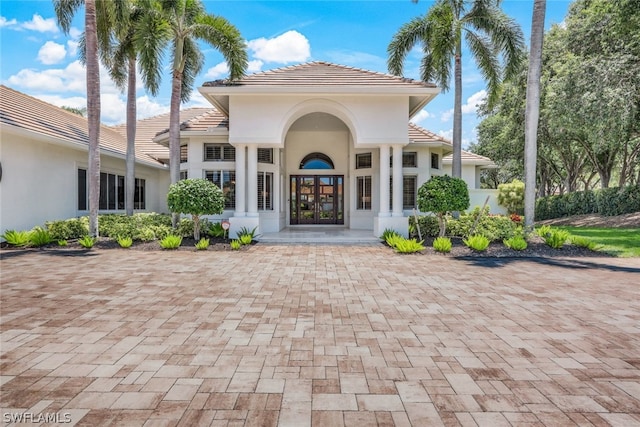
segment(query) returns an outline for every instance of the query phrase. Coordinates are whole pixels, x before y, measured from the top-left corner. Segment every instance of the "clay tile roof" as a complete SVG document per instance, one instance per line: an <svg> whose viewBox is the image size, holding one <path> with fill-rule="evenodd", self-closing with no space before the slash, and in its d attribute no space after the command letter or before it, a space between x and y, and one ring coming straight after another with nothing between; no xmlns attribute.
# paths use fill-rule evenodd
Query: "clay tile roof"
<svg viewBox="0 0 640 427"><path fill-rule="evenodd" d="M462 162L466 163L470 163L486 165L494 165L493 161L489 158L470 152L462 150L461 154L461 158ZM443 158L443 163L452 163L452 155L448 155Z"/></svg>
<svg viewBox="0 0 640 427"><path fill-rule="evenodd" d="M136 138L136 147L142 151L157 159L169 159L169 152L168 148L153 141L156 136L163 133L168 132L170 113L166 113L137 121ZM212 114L213 107L203 108L196 107L187 109L180 111L181 130L192 130L188 128L190 122L196 120L201 117L207 117ZM113 128L126 139L126 125L122 124ZM216 126L214 123L207 126Z"/></svg>
<svg viewBox="0 0 640 427"><path fill-rule="evenodd" d="M418 87L435 88L434 84L377 72L320 61L315 61L256 73L246 76L235 82L230 82L226 80L218 80L204 83L204 87L245 86L312 87L328 87L353 86L382 87L386 86L397 87L409 87L414 88Z"/></svg>
<svg viewBox="0 0 640 427"><path fill-rule="evenodd" d="M0 84L0 123L16 127L48 137L84 145L88 145L88 128L87 119L83 117L38 99L14 90ZM100 145L101 149L122 155L126 155L126 140L111 127L101 125L100 132ZM137 160L158 165L157 161L142 151L137 149L136 156Z"/></svg>
<svg viewBox="0 0 640 427"><path fill-rule="evenodd" d="M213 107L207 108L193 108L181 111L181 120L180 131L207 131L212 128L226 130L228 129L228 119L221 113ZM167 117L167 127L155 127L156 132L152 137L167 133L169 132L168 125L168 114Z"/></svg>
<svg viewBox="0 0 640 427"><path fill-rule="evenodd" d="M412 142L423 143L431 143L436 142L447 145L451 146L452 142L434 133L411 122L409 122L409 138Z"/></svg>

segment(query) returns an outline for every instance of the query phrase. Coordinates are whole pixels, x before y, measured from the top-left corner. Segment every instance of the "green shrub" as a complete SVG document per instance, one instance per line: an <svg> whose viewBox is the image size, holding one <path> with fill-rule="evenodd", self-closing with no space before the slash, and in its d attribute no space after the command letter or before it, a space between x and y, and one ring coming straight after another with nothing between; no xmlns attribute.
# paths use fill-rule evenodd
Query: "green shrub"
<svg viewBox="0 0 640 427"><path fill-rule="evenodd" d="M68 246L68 241L63 239L62 240L58 240L58 246L64 247Z"/></svg>
<svg viewBox="0 0 640 427"><path fill-rule="evenodd" d="M30 240L30 231L24 231L6 230L4 234L1 237L5 239L8 244L12 246L25 246L29 244Z"/></svg>
<svg viewBox="0 0 640 427"><path fill-rule="evenodd" d="M452 247L452 243L449 237L437 237L433 242L433 247L435 251L443 253L448 253L451 251Z"/></svg>
<svg viewBox="0 0 640 427"><path fill-rule="evenodd" d="M526 240L523 236L519 235L517 235L510 238L506 239L503 240L504 245L508 248L513 249L511 250L521 251L527 248L528 244Z"/></svg>
<svg viewBox="0 0 640 427"><path fill-rule="evenodd" d="M251 230L245 227L242 227L237 234L238 234L238 237L243 236L250 236L253 240L256 231L257 229L257 227L256 227Z"/></svg>
<svg viewBox="0 0 640 427"><path fill-rule="evenodd" d="M416 227L413 232L409 235L412 237L418 237L417 230L417 226L419 226L422 237L434 237L438 236L439 232L439 228L438 217L431 215L423 215L418 217L417 225L414 216L409 217L409 221L410 227Z"/></svg>
<svg viewBox="0 0 640 427"><path fill-rule="evenodd" d="M392 233L387 236L386 240L385 240L388 246L395 249L397 245L400 241L404 240L404 237L396 233Z"/></svg>
<svg viewBox="0 0 640 427"><path fill-rule="evenodd" d="M189 237L194 235L194 223L191 219L185 218L180 218L178 223L177 230L173 233L179 235L183 237Z"/></svg>
<svg viewBox="0 0 640 427"><path fill-rule="evenodd" d="M203 238L201 238L195 245L196 249L199 250L206 250L208 247L210 242L209 239Z"/></svg>
<svg viewBox="0 0 640 427"><path fill-rule="evenodd" d="M84 248L87 249L91 249L94 245L97 239L88 235L86 235L78 239L78 243Z"/></svg>
<svg viewBox="0 0 640 427"><path fill-rule="evenodd" d="M73 218L64 220L52 221L48 221L44 224L50 233L53 240L63 240L76 239L89 234L88 217L81 217L79 218Z"/></svg>
<svg viewBox="0 0 640 427"><path fill-rule="evenodd" d="M29 234L29 239L32 246L38 247L50 244L53 240L49 231L44 229L40 227L34 227Z"/></svg>
<svg viewBox="0 0 640 427"><path fill-rule="evenodd" d="M517 213L522 214L524 207L524 191L525 187L524 182L515 179L510 183L498 184L498 195L497 199L499 204L507 209L509 213Z"/></svg>
<svg viewBox="0 0 640 427"><path fill-rule="evenodd" d="M209 180L198 178L200 179L188 179L182 180L170 185L167 197L167 201L170 211L175 213L192 215L193 223L193 236L195 240L200 240L200 216L205 215L221 214L224 210L225 199L222 190Z"/></svg>
<svg viewBox="0 0 640 427"><path fill-rule="evenodd" d="M398 235L398 234L395 230L389 229L385 229L380 237L381 240L386 241L388 237L394 235Z"/></svg>
<svg viewBox="0 0 640 427"><path fill-rule="evenodd" d="M242 245L240 241L236 239L230 242L231 249L234 250L239 250Z"/></svg>
<svg viewBox="0 0 640 427"><path fill-rule="evenodd" d="M131 247L133 243L133 239L130 237L121 237L117 239L118 244L123 248L129 248Z"/></svg>
<svg viewBox="0 0 640 427"><path fill-rule="evenodd" d="M144 226L144 227L137 229L133 237L133 239L138 240L145 242L152 241L156 239L156 234L154 230L154 227L150 226ZM166 237L165 235L163 238Z"/></svg>
<svg viewBox="0 0 640 427"><path fill-rule="evenodd" d="M170 235L160 240L160 244L163 249L175 249L179 247L181 245L182 241L182 236L172 235Z"/></svg>
<svg viewBox="0 0 640 427"><path fill-rule="evenodd" d="M490 242L488 238L480 234L476 234L469 237L463 240L464 244L470 248L476 251L482 251L486 250Z"/></svg>
<svg viewBox="0 0 640 427"><path fill-rule="evenodd" d="M423 246L423 241L419 242L415 239L406 239L401 237L396 243L395 250L399 253L414 253L419 252L425 249L424 244Z"/></svg>
<svg viewBox="0 0 640 427"><path fill-rule="evenodd" d="M476 207L472 211L463 214L457 219L449 219L448 222L449 235L459 237L466 237L472 234L480 234L486 237L491 241L500 241L512 237L517 234L520 225L512 220L509 216L499 215L490 215L488 206L482 213L480 208ZM476 220L480 215L480 219L476 222ZM471 230L475 223L475 229Z"/></svg>
<svg viewBox="0 0 640 427"><path fill-rule="evenodd" d="M242 245L247 245L251 244L252 240L253 240L251 235L249 234L238 235L238 239Z"/></svg>
<svg viewBox="0 0 640 427"><path fill-rule="evenodd" d="M579 247L586 248L593 251L597 249L598 245L590 239L586 237L582 236L578 236L572 235L569 238L570 243L575 246Z"/></svg>
<svg viewBox="0 0 640 427"><path fill-rule="evenodd" d="M420 211L425 212L432 212L436 214L438 218L439 228L439 236L444 236L446 231L446 221L445 216L447 212L458 211L463 211L469 207L469 195L466 182L460 178L456 178L445 175L443 176L433 176L418 189L417 202Z"/></svg>
<svg viewBox="0 0 640 427"><path fill-rule="evenodd" d="M217 238L222 238L226 237L226 232L223 228L221 222L215 222L217 223L212 223L208 228L207 232L206 232L209 236Z"/></svg>
<svg viewBox="0 0 640 427"><path fill-rule="evenodd" d="M544 238L546 244L551 247L555 249L560 249L565 243L569 238L570 234L567 230L554 229L551 229L551 230Z"/></svg>
<svg viewBox="0 0 640 427"><path fill-rule="evenodd" d="M590 191L581 191L558 195L549 196L537 199L535 212L536 220L542 220L582 214L598 213L604 216L611 216L640 211L640 186L634 185L630 185L625 187L615 187Z"/></svg>
<svg viewBox="0 0 640 427"><path fill-rule="evenodd" d="M544 239L551 234L552 229L551 226L547 225L543 225L535 229L537 235Z"/></svg>

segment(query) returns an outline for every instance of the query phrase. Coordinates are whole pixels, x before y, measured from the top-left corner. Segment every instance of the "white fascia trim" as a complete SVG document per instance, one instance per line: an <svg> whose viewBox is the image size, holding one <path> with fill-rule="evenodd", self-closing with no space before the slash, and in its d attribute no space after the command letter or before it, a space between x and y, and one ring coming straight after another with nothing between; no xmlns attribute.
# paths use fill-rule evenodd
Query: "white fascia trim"
<svg viewBox="0 0 640 427"><path fill-rule="evenodd" d="M401 88L390 86L297 86L278 86L274 85L258 86L248 85L244 86L240 85L238 86L224 87L200 87L199 90L204 96L210 95L211 98L207 97L210 101L214 96L247 95L256 95L263 94L267 95L280 94L286 94L315 95L319 94L368 95L401 95L433 97L440 92L440 88L428 88L424 87L408 88Z"/></svg>

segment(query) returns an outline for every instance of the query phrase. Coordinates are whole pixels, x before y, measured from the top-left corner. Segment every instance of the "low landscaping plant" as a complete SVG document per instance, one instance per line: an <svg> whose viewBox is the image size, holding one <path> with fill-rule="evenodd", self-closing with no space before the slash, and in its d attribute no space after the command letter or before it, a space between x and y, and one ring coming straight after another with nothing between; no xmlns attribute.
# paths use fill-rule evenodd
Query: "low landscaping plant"
<svg viewBox="0 0 640 427"><path fill-rule="evenodd" d="M154 230L151 226L146 226L137 230L133 236L134 240L139 240L145 242L156 240L157 236ZM167 236L162 237L163 238Z"/></svg>
<svg viewBox="0 0 640 427"><path fill-rule="evenodd" d="M198 178L196 179L184 179L172 184L169 188L167 196L167 204L171 212L181 214L190 214L192 217L192 227L190 231L195 240L200 240L200 235L201 225L204 225L203 230L208 227L200 222L201 215L209 215L220 214L224 212L225 197L221 189L212 182L206 179ZM184 237L187 235L183 232L181 233Z"/></svg>
<svg viewBox="0 0 640 427"><path fill-rule="evenodd" d="M222 226L222 222L215 222L217 223L213 223L208 227L207 234L212 237L219 238L224 238L226 234L225 235L226 232Z"/></svg>
<svg viewBox="0 0 640 427"><path fill-rule="evenodd" d="M521 251L527 248L528 244L526 240L523 236L518 235L512 237L508 239L504 239L503 242L506 247L512 249L512 250Z"/></svg>
<svg viewBox="0 0 640 427"><path fill-rule="evenodd" d="M250 245L253 239L251 235L247 234L243 234L238 236L238 239L242 245Z"/></svg>
<svg viewBox="0 0 640 427"><path fill-rule="evenodd" d="M199 250L205 250L208 248L210 240L206 238L201 238L195 245L196 249Z"/></svg>
<svg viewBox="0 0 640 427"><path fill-rule="evenodd" d="M179 247L181 245L182 241L182 236L172 235L170 235L160 240L160 246L164 249L175 249Z"/></svg>
<svg viewBox="0 0 640 427"><path fill-rule="evenodd" d="M417 228L419 227L422 237L434 237L438 236L439 232L439 227L438 218L432 215L423 215L418 217L417 223L413 216L409 217L410 230L411 230L410 237L418 237Z"/></svg>
<svg viewBox="0 0 640 427"><path fill-rule="evenodd" d="M122 238L118 238L117 241L120 247L125 248L129 248L131 247L133 243L133 239L130 237L120 237Z"/></svg>
<svg viewBox="0 0 640 427"><path fill-rule="evenodd" d="M469 237L463 240L464 244L470 248L476 251L480 252L486 250L489 245L490 241L487 237L477 234Z"/></svg>
<svg viewBox="0 0 640 427"><path fill-rule="evenodd" d="M26 231L6 230L4 234L0 237L4 238L7 243L12 246L17 246L19 247L28 245L30 241L30 232Z"/></svg>
<svg viewBox="0 0 640 427"><path fill-rule="evenodd" d="M399 253L414 253L419 252L425 249L424 244L423 246L423 241L418 242L416 239L406 239L402 237L396 241L395 250Z"/></svg>
<svg viewBox="0 0 640 427"><path fill-rule="evenodd" d="M97 239L88 235L86 235L78 239L78 243L84 248L87 249L91 249L94 245Z"/></svg>
<svg viewBox="0 0 640 427"><path fill-rule="evenodd" d="M390 233L385 240L388 246L395 249L399 241L404 240L404 237L394 232L395 233Z"/></svg>
<svg viewBox="0 0 640 427"><path fill-rule="evenodd" d="M239 250L242 245L240 241L236 239L230 242L231 249L234 250Z"/></svg>
<svg viewBox="0 0 640 427"><path fill-rule="evenodd" d="M439 237L433 240L433 247L435 251L442 253L448 253L451 251L452 247L452 243L450 238L446 237Z"/></svg>
<svg viewBox="0 0 640 427"><path fill-rule="evenodd" d="M478 206L469 212L460 215L459 219L448 219L448 235L458 237L466 237L475 234L480 234L492 241L499 241L510 238L519 233L521 226L510 218L510 216L498 215L490 215L488 206L482 211Z"/></svg>
<svg viewBox="0 0 640 427"><path fill-rule="evenodd" d="M40 227L34 227L29 234L29 241L32 246L37 247L44 246L50 244L53 240L49 231Z"/></svg>
<svg viewBox="0 0 640 427"><path fill-rule="evenodd" d="M598 245L590 239L586 237L573 235L570 235L569 240L572 245L579 247L586 248L590 250L594 251L597 249Z"/></svg>
<svg viewBox="0 0 640 427"><path fill-rule="evenodd" d="M552 229L544 238L546 244L554 249L558 249L562 248L565 243L569 238L571 234L567 231L558 229Z"/></svg>
<svg viewBox="0 0 640 427"><path fill-rule="evenodd" d="M62 240L77 239L89 234L88 217L81 217L79 218L73 218L65 220L51 221L45 222L45 226L50 233L53 240Z"/></svg>
<svg viewBox="0 0 640 427"><path fill-rule="evenodd" d="M394 230L390 229L386 228L388 229L385 229L380 237L380 239L386 242L387 238L390 236L394 235L398 235L398 233Z"/></svg>
<svg viewBox="0 0 640 427"><path fill-rule="evenodd" d="M58 240L58 246L63 247L69 246L68 245L68 241L63 239L62 240Z"/></svg>

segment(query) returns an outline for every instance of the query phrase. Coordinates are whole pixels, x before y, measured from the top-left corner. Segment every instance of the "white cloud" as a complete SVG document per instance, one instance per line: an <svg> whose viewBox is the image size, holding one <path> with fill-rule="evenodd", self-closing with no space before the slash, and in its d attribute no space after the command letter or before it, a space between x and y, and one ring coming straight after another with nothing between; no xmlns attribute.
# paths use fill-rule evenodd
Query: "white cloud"
<svg viewBox="0 0 640 427"><path fill-rule="evenodd" d="M141 119L158 115L166 113L170 111L170 106L157 103L151 100L148 96L145 95L137 98L137 113L138 119Z"/></svg>
<svg viewBox="0 0 640 427"><path fill-rule="evenodd" d="M54 18L50 18L44 19L39 14L34 14L32 20L22 23L21 27L25 29L40 32L47 32L58 33L58 28L56 22Z"/></svg>
<svg viewBox="0 0 640 427"><path fill-rule="evenodd" d="M72 27L69 32L70 37L75 40L76 40L81 36L83 31L77 28L73 27Z"/></svg>
<svg viewBox="0 0 640 427"><path fill-rule="evenodd" d="M453 129L448 129L450 130L440 130L436 133L440 136L450 141L452 141L453 137Z"/></svg>
<svg viewBox="0 0 640 427"><path fill-rule="evenodd" d="M68 43L67 44L68 52L70 56L76 56L77 52L78 52L79 42L70 40L66 42Z"/></svg>
<svg viewBox="0 0 640 427"><path fill-rule="evenodd" d="M212 104L198 91L194 90L191 95L190 99L187 104L183 104L183 108L202 107L209 108L213 108Z"/></svg>
<svg viewBox="0 0 640 427"><path fill-rule="evenodd" d="M480 90L472 95L468 98L466 103L461 106L462 114L476 114L478 106L485 100L487 96L487 92L484 90ZM441 121L445 122L451 120L454 111L455 110L451 109L444 112L441 116Z"/></svg>
<svg viewBox="0 0 640 427"><path fill-rule="evenodd" d="M229 72L229 68L226 62L222 62L208 69L204 77L208 79L217 79L223 76L226 76Z"/></svg>
<svg viewBox="0 0 640 427"><path fill-rule="evenodd" d="M264 64L264 62L260 60L252 60L248 62L248 66L247 71L249 73L253 73L261 71L262 67Z"/></svg>
<svg viewBox="0 0 640 427"><path fill-rule="evenodd" d="M47 41L40 49L38 53L37 59L42 63L48 65L55 64L61 62L65 57L67 52L64 45L59 44L52 41Z"/></svg>
<svg viewBox="0 0 640 427"><path fill-rule="evenodd" d="M327 53L329 60L335 63L373 70L386 70L386 59L366 52L341 50L342 51L332 51Z"/></svg>
<svg viewBox="0 0 640 427"><path fill-rule="evenodd" d="M0 17L0 28L7 27L12 27L17 25L17 23L16 19L7 20L5 17L1 16Z"/></svg>
<svg viewBox="0 0 640 427"><path fill-rule="evenodd" d="M265 62L286 63L307 61L310 57L310 45L308 39L303 35L295 30L291 30L279 36L270 39L260 38L253 40L247 42L247 46L253 53L254 57Z"/></svg>
<svg viewBox="0 0 640 427"><path fill-rule="evenodd" d="M433 118L432 114L423 109L423 110L420 111L410 120L415 123L419 123L429 118Z"/></svg>

